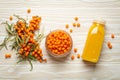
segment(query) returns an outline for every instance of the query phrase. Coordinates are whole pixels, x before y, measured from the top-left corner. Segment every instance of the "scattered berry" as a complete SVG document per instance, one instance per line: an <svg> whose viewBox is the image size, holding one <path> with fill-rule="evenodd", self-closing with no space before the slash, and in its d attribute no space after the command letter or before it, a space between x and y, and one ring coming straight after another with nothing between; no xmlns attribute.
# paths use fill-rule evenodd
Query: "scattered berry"
<svg viewBox="0 0 120 80"><path fill-rule="evenodd" d="M5 56L6 60L8 58L11 58L11 54L10 53L6 53Z"/></svg>
<svg viewBox="0 0 120 80"><path fill-rule="evenodd" d="M9 20L12 21L13 19L12 15L11 17L10 15Z"/></svg>
<svg viewBox="0 0 120 80"><path fill-rule="evenodd" d="M111 34L111 38L114 38L116 36L113 34Z"/></svg>
<svg viewBox="0 0 120 80"><path fill-rule="evenodd" d="M73 54L71 57L71 60L74 60L75 58L75 56Z"/></svg>
<svg viewBox="0 0 120 80"><path fill-rule="evenodd" d="M70 29L70 33L74 32L72 31L74 30Z"/></svg>
<svg viewBox="0 0 120 80"><path fill-rule="evenodd" d="M77 27L80 27L80 23L77 23Z"/></svg>
<svg viewBox="0 0 120 80"><path fill-rule="evenodd" d="M77 54L77 58L80 58L80 54Z"/></svg>
<svg viewBox="0 0 120 80"><path fill-rule="evenodd" d="M76 53L77 52L77 48L74 48L74 52Z"/></svg>
<svg viewBox="0 0 120 80"><path fill-rule="evenodd" d="M78 21L78 17L75 17L74 20L77 21Z"/></svg>
<svg viewBox="0 0 120 80"><path fill-rule="evenodd" d="M29 9L28 8L27 13L31 13L31 9Z"/></svg>

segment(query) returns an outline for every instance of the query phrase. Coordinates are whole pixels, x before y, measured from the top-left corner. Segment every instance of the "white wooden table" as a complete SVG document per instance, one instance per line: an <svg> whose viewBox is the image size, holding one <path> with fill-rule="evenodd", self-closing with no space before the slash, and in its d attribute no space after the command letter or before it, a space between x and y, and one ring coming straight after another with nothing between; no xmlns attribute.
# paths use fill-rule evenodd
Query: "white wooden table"
<svg viewBox="0 0 120 80"><path fill-rule="evenodd" d="M29 18L33 15L37 15L42 16L42 19L41 28L45 27L45 34L47 34L52 30L59 29L63 29L69 32L69 30L65 29L65 24L70 24L70 28L74 29L72 34L71 34L74 44L73 48L76 47L78 48L78 53L82 54L83 48L85 44L86 36L90 26L92 24L92 20L101 18L107 21L106 25L105 30L106 28L105 40L103 46L103 48L101 52L101 56L100 60L96 65L88 63L83 63L82 59L78 59L76 58L73 62L70 58L70 54L65 60L56 60L47 54L44 44L45 43L44 39L41 44L41 48L43 49L44 57L46 57L48 61L49 62L45 63L33 62L34 67L33 71L29 71L30 67L28 63L23 63L16 65L17 58L15 52L10 50L6 50L4 49L0 51L0 80L52 80L50 79L58 80L62 80L60 79L67 80L116 80L120 80L120 0L0 0L0 23L3 21L9 20L9 16L15 14L17 14L23 17L29 16ZM72 23L74 22L74 17L75 17L78 16L79 18L79 22L81 23L81 27L79 28L75 28L72 27ZM0 43L4 38L6 34L5 30L5 26L0 25ZM110 40L113 45L113 49L108 49L106 44L105 41L106 41ZM12 58L10 59L5 59L4 56L5 53L12 53ZM26 11L29 7L33 11L28 15ZM113 33L115 34L115 38L113 39L112 40L110 36L112 32ZM13 22L15 22L14 19Z"/></svg>

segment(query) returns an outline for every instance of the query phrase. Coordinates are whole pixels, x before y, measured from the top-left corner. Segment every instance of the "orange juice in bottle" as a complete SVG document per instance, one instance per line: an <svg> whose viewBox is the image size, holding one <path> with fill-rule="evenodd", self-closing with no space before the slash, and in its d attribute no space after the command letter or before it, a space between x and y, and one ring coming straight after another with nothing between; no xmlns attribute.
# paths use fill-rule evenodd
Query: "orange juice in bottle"
<svg viewBox="0 0 120 80"><path fill-rule="evenodd" d="M89 30L87 38L83 52L82 57L83 60L95 63L98 61L100 54L102 46L104 39L105 29L104 31L105 21L99 20L94 20L92 25Z"/></svg>

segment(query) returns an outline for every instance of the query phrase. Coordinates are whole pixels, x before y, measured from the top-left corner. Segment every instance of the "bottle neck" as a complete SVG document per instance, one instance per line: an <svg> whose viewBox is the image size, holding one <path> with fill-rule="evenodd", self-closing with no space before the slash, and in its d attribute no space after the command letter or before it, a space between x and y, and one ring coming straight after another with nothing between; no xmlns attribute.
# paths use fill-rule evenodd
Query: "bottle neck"
<svg viewBox="0 0 120 80"><path fill-rule="evenodd" d="M106 25L101 23L95 22L93 22L93 24L99 26L104 27Z"/></svg>

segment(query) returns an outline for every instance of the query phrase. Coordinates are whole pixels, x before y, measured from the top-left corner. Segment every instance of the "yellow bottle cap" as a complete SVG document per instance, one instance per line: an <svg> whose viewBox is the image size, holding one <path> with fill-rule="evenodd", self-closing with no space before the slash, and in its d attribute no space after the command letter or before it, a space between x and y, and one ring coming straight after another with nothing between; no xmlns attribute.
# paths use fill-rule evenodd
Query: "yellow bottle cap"
<svg viewBox="0 0 120 80"><path fill-rule="evenodd" d="M101 19L99 20L93 20L94 23L98 23L104 25L107 23L103 20Z"/></svg>

